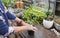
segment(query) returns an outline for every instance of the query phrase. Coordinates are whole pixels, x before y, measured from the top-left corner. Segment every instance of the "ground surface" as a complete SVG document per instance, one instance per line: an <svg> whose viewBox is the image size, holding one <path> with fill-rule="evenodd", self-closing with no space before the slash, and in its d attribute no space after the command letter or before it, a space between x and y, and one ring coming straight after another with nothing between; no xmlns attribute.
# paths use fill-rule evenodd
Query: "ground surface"
<svg viewBox="0 0 60 38"><path fill-rule="evenodd" d="M49 30L48 30L41 26L37 26L36 24L36 26L38 29L38 31L34 33L36 34L33 36L29 36L27 32L26 31L19 34L18 37L16 36L15 38L57 38L57 37L54 33ZM11 38L13 38L12 36ZM22 33L23 33L23 34L22 35ZM19 36L20 36L21 37L19 37Z"/></svg>

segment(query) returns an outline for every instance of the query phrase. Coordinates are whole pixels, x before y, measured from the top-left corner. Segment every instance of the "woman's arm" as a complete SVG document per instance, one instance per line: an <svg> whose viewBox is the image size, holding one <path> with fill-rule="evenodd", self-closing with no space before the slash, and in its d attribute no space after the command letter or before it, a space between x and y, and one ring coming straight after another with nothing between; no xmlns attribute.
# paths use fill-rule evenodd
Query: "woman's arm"
<svg viewBox="0 0 60 38"><path fill-rule="evenodd" d="M29 25L31 24L25 23L21 18L20 20L17 16L14 21L19 25L24 25L22 26Z"/></svg>
<svg viewBox="0 0 60 38"><path fill-rule="evenodd" d="M19 32L21 32L27 30L31 30L36 31L38 29L36 27L30 26L15 26L17 27L13 27L14 31L14 33Z"/></svg>

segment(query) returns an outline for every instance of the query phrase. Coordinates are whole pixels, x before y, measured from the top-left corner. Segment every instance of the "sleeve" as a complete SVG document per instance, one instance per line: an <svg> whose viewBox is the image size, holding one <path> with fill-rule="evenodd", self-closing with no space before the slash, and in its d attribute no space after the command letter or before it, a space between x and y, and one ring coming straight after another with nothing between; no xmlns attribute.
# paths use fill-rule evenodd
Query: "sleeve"
<svg viewBox="0 0 60 38"><path fill-rule="evenodd" d="M6 14L8 18L8 19L13 20L17 17L12 13L11 14L8 10Z"/></svg>
<svg viewBox="0 0 60 38"><path fill-rule="evenodd" d="M0 15L0 34L4 35L4 34L8 32L8 26L5 21L5 20L1 14Z"/></svg>
<svg viewBox="0 0 60 38"><path fill-rule="evenodd" d="M8 19L13 20L17 17L12 13L9 12L6 8L5 6L5 12L8 18Z"/></svg>
<svg viewBox="0 0 60 38"><path fill-rule="evenodd" d="M0 20L0 34L4 35L5 34L8 32L8 28L9 28L7 24L4 24L4 22Z"/></svg>

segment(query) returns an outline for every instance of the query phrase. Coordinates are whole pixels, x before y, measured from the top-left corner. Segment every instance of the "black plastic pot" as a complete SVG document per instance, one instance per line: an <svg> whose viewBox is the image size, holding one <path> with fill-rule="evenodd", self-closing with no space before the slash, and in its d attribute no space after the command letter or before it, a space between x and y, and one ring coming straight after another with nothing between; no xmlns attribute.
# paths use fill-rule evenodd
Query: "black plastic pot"
<svg viewBox="0 0 60 38"><path fill-rule="evenodd" d="M34 31L32 30L28 30L28 35L33 36L34 35Z"/></svg>

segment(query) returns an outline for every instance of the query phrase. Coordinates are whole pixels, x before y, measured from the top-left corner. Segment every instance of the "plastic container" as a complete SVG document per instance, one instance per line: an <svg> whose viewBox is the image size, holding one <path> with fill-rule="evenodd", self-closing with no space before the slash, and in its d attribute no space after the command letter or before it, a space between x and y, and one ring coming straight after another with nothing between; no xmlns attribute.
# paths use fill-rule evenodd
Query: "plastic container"
<svg viewBox="0 0 60 38"><path fill-rule="evenodd" d="M53 21L50 21L43 19L43 26L48 29L52 27L53 26L53 22L55 21L51 20Z"/></svg>
<svg viewBox="0 0 60 38"><path fill-rule="evenodd" d="M54 25L57 30L60 30L60 24L59 24L55 22L54 21Z"/></svg>
<svg viewBox="0 0 60 38"><path fill-rule="evenodd" d="M28 35L33 36L34 35L34 31L32 30L28 30Z"/></svg>

